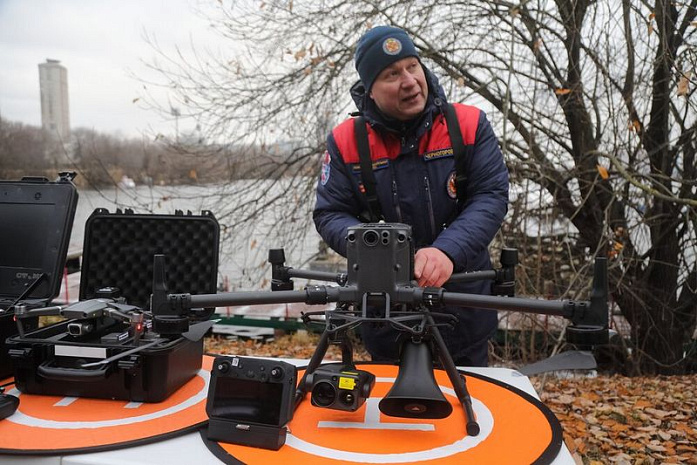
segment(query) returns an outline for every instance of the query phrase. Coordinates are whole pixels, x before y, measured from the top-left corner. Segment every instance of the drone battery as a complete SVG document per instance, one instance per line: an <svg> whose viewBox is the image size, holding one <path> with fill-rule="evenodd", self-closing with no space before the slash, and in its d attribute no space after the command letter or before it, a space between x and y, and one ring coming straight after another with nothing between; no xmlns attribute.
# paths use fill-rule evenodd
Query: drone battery
<svg viewBox="0 0 697 465"><path fill-rule="evenodd" d="M0 379L12 375L12 366L4 341L18 332L14 316L15 305L22 305L29 309L44 307L59 295L66 259L68 246L78 199L77 191L72 181L75 173L61 173L58 179L52 182L42 177L26 177L18 181L0 181L0 268ZM35 329L38 324L38 318L25 318L22 323L26 332Z"/></svg>
<svg viewBox="0 0 697 465"><path fill-rule="evenodd" d="M204 211L199 215L177 211L172 215L148 214L137 214L130 210L111 212L101 208L95 210L86 221L80 284L80 301L96 297L99 290L106 287L118 288L121 296L131 305L147 308L152 290L153 270L153 256L165 254L167 287L169 293L212 294L217 292L217 284L219 245L219 225L212 212Z"/></svg>
<svg viewBox="0 0 697 465"><path fill-rule="evenodd" d="M7 344L14 367L16 387L22 392L31 394L114 399L142 402L162 402L199 372L202 366L203 338L194 341L182 336L171 339L164 339L153 333L147 333L136 343L132 337L124 338L123 334L128 333L128 324L114 320L80 334L70 330L68 326L80 320L67 320L26 333L23 337L19 336L8 338ZM134 350L147 344L152 344L138 351ZM134 352L117 358L129 350Z"/></svg>
<svg viewBox="0 0 697 465"><path fill-rule="evenodd" d="M126 340L130 337L129 331L122 331L116 332L109 333L101 337L100 342L103 344L117 344Z"/></svg>

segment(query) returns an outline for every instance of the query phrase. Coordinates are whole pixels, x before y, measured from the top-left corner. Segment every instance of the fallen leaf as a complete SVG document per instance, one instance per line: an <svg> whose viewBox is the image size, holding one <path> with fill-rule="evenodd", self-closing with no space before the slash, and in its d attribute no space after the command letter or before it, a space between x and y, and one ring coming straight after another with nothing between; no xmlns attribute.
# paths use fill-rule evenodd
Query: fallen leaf
<svg viewBox="0 0 697 465"><path fill-rule="evenodd" d="M648 449L654 452L665 452L667 449L663 446L656 444L650 444L650 443L645 446L648 448Z"/></svg>
<svg viewBox="0 0 697 465"><path fill-rule="evenodd" d="M601 165L597 165L597 170L602 178L602 179L606 180L609 178L608 169Z"/></svg>
<svg viewBox="0 0 697 465"><path fill-rule="evenodd" d="M677 96L687 96L689 89L689 84L692 73L688 72L689 73L682 74L678 82L677 89Z"/></svg>

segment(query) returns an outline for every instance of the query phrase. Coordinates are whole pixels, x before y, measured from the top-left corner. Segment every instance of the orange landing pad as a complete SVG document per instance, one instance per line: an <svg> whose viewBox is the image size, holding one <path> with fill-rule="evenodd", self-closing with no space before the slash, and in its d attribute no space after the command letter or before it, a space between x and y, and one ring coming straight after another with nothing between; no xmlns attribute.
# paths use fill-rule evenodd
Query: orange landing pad
<svg viewBox="0 0 697 465"><path fill-rule="evenodd" d="M5 391L19 397L20 403L18 410L12 416L0 421L0 454L49 454L85 452L93 452L137 445L164 439L194 430L207 422L208 418L205 411L208 384L213 357L204 356L202 369L194 377L162 403L146 403L112 400L34 395L21 393L15 388Z"/></svg>
<svg viewBox="0 0 697 465"><path fill-rule="evenodd" d="M481 432L476 436L468 436L465 429L465 414L457 399L446 373L440 370L435 371L437 383L453 407L453 413L445 419L434 420L387 417L378 410L378 402L391 388L398 371L396 366L365 364L357 366L376 375L376 383L371 396L355 413L312 407L308 394L296 411L292 420L288 425L288 433L285 445L278 451L208 441L203 430L202 437L211 451L227 464L268 464L273 463L313 465L335 465L351 463L400 464L485 464L543 464L553 462L561 448L562 438L561 426L551 411L534 397L512 386L478 374L464 372Z"/></svg>

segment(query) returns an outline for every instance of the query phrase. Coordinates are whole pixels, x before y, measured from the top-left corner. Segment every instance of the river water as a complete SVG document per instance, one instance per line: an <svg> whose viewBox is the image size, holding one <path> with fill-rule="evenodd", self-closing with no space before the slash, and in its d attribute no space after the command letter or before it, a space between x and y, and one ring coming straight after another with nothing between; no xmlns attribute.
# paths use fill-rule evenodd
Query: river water
<svg viewBox="0 0 697 465"><path fill-rule="evenodd" d="M196 216L205 210L211 211L219 221L221 228L221 236L218 281L219 288L227 290L245 290L267 288L271 276L267 261L268 249L284 247L287 265L303 269L317 253L320 241L309 216L314 199L308 199L291 215L293 227L289 228L279 224L279 218L289 218L288 214L270 209L261 209L253 221L246 224L240 224L234 208L249 199L254 199L274 189L281 189L279 182L271 183L256 181L238 181L235 185L217 186L139 186L132 188L111 187L97 190L79 189L79 199L70 240L70 252L82 251L86 221L96 208L104 208L113 213L118 209L132 209L134 213L174 215L175 210L190 211Z"/></svg>

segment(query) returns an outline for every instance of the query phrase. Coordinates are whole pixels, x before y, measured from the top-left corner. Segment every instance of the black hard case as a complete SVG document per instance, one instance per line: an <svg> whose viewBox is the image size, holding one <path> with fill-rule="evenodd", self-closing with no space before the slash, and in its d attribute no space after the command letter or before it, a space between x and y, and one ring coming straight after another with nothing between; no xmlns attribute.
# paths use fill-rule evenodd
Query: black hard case
<svg viewBox="0 0 697 465"><path fill-rule="evenodd" d="M219 225L211 211L203 211L200 216L178 211L173 215L137 214L130 210L111 212L105 209L96 209L88 219L85 228L80 286L80 301L95 297L97 290L103 287L116 287L129 304L144 308L149 306L149 298L152 291L153 257L157 254L165 254L167 289L171 293L210 294L216 293L219 250Z"/></svg>
<svg viewBox="0 0 697 465"><path fill-rule="evenodd" d="M43 177L25 177L18 181L0 181L0 311L0 379L12 374L12 365L5 346L5 339L18 333L14 319L14 304L35 308L44 307L59 294L65 265L70 236L78 199L77 189L72 182L76 173L66 172L60 174L57 180L52 182ZM28 331L37 328L38 318L28 318L23 321L24 329ZM26 290L36 282L36 287L27 295L22 297Z"/></svg>
<svg viewBox="0 0 697 465"><path fill-rule="evenodd" d="M129 338L119 343L102 341L103 336L127 331L127 324L119 322L96 333L77 337L70 335L67 326L73 319L7 340L15 368L15 380L19 391L36 394L116 399L147 402L161 402L195 375L202 365L203 339L193 341L180 337L162 342L110 363L103 368L83 368L84 364L115 356L134 349L149 341L143 339L137 344ZM95 298L97 289L107 287L118 288L128 304L147 309L152 288L153 255L165 254L167 263L166 278L169 292L193 293L216 293L219 239L219 225L213 214L207 211L198 216L178 211L173 215L136 214L130 210L111 212L105 209L96 209L86 222L81 272L80 301ZM94 351L103 352L97 358L90 358ZM158 337L150 331L148 338Z"/></svg>
<svg viewBox="0 0 697 465"><path fill-rule="evenodd" d="M106 332L90 337L74 337L69 334L67 326L72 320L67 320L26 334L22 337L17 336L7 339L9 351L14 363L15 383L19 391L31 394L115 399L144 402L162 402L196 374L202 366L203 340L193 341L180 337L163 341L101 367L83 368L83 364L118 355L138 347L131 339L120 343L102 343L100 337ZM126 324L118 322L107 331L126 331ZM105 355L94 358L90 351L102 351ZM140 346L151 341L146 339L139 341ZM75 355L84 352L82 358ZM69 351L71 355L64 355Z"/></svg>

